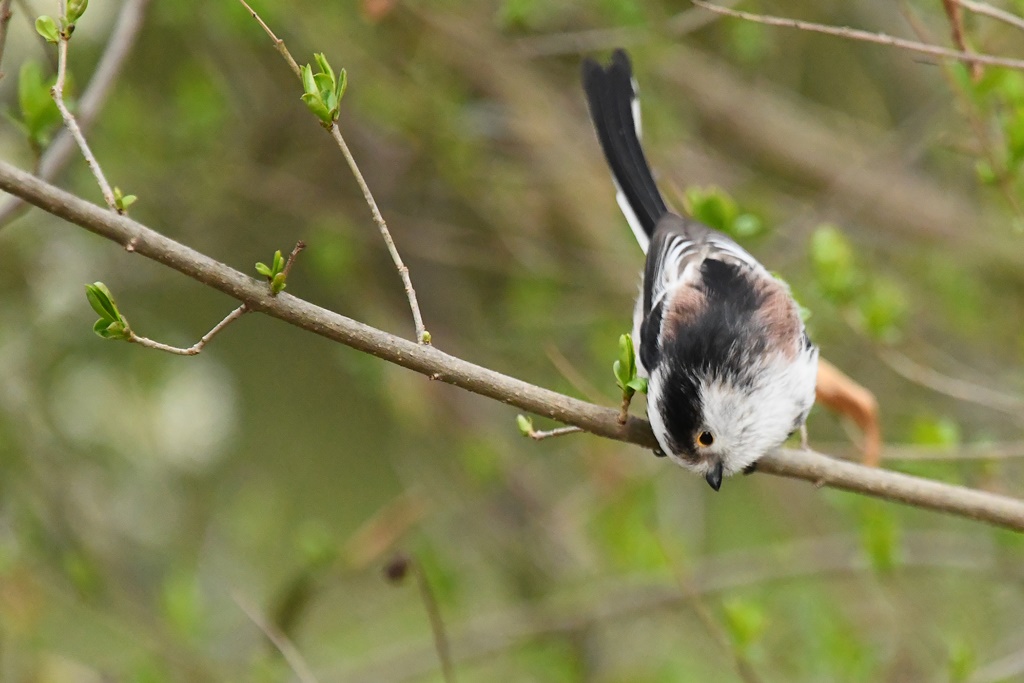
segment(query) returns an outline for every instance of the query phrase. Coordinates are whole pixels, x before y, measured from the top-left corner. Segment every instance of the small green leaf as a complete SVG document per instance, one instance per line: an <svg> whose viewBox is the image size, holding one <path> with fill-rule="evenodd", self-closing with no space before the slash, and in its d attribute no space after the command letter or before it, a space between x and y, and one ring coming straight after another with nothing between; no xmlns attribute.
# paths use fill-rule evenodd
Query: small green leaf
<svg viewBox="0 0 1024 683"><path fill-rule="evenodd" d="M307 64L300 68L303 86L305 94L319 97L319 93L317 89L311 67Z"/></svg>
<svg viewBox="0 0 1024 683"><path fill-rule="evenodd" d="M740 652L746 653L763 635L767 626L767 619L762 609L756 604L738 598L727 601L723 606L726 627L734 644Z"/></svg>
<svg viewBox="0 0 1024 683"><path fill-rule="evenodd" d="M764 229L763 223L759 217L749 213L745 213L736 217L731 227L730 233L740 238L749 238L754 237L762 233Z"/></svg>
<svg viewBox="0 0 1024 683"><path fill-rule="evenodd" d="M430 332L426 330L424 330L421 338L421 342L425 344L430 344L432 340L432 336Z"/></svg>
<svg viewBox="0 0 1024 683"><path fill-rule="evenodd" d="M301 97L302 101L306 103L311 112L324 123L327 124L332 123L331 114L318 94L305 93Z"/></svg>
<svg viewBox="0 0 1024 683"><path fill-rule="evenodd" d="M116 340L126 340L130 339L131 335L126 325L118 321L112 321L101 319L94 323L93 329L96 334L105 339Z"/></svg>
<svg viewBox="0 0 1024 683"><path fill-rule="evenodd" d="M842 232L835 225L825 224L817 228L811 239L810 254L817 281L826 296L839 303L846 303L853 297L864 278L856 262L854 250Z"/></svg>
<svg viewBox="0 0 1024 683"><path fill-rule="evenodd" d="M70 24L74 24L84 13L88 6L88 0L69 0L67 7L67 19Z"/></svg>
<svg viewBox="0 0 1024 683"><path fill-rule="evenodd" d="M338 94L336 96L339 104L347 89L347 74L346 69L342 68L339 75L340 76L336 93Z"/></svg>
<svg viewBox="0 0 1024 683"><path fill-rule="evenodd" d="M626 387L633 389L634 391L646 394L648 389L648 380L645 378L636 376L626 383Z"/></svg>
<svg viewBox="0 0 1024 683"><path fill-rule="evenodd" d="M98 315L111 321L121 321L121 316L114 301L111 293L104 283L100 282L85 285L87 298L92 308Z"/></svg>
<svg viewBox="0 0 1024 683"><path fill-rule="evenodd" d="M529 436L534 432L533 424L531 419L519 413L516 418L516 422L519 430L523 436Z"/></svg>
<svg viewBox="0 0 1024 683"><path fill-rule="evenodd" d="M273 271L275 275L283 271L284 265L284 259L281 250L276 250L274 255L273 264Z"/></svg>
<svg viewBox="0 0 1024 683"><path fill-rule="evenodd" d="M120 189L121 188L115 186L113 189L114 201L117 209L122 212L126 211L138 198L134 195L124 195Z"/></svg>
<svg viewBox="0 0 1024 683"><path fill-rule="evenodd" d="M996 172L988 162L983 160L978 160L975 165L977 177L982 184L991 185L995 184L999 180Z"/></svg>
<svg viewBox="0 0 1024 683"><path fill-rule="evenodd" d="M628 376L631 377L636 374L635 358L635 354L631 336L627 334L622 334L619 341L620 347L620 359Z"/></svg>
<svg viewBox="0 0 1024 683"><path fill-rule="evenodd" d="M274 274L270 268L265 264L261 262L257 262L255 265L255 268L258 273L268 278L272 278Z"/></svg>
<svg viewBox="0 0 1024 683"><path fill-rule="evenodd" d="M329 74L324 72L320 72L314 75L314 80L317 88L317 92L323 97L334 92L335 84L333 73Z"/></svg>
<svg viewBox="0 0 1024 683"><path fill-rule="evenodd" d="M721 188L714 186L705 188L695 187L687 188L685 195L685 203L690 214L697 220L719 231L728 232L739 212L735 201Z"/></svg>
<svg viewBox="0 0 1024 683"><path fill-rule="evenodd" d="M286 288L286 284L285 277L284 273L277 273L271 280L271 289L274 295L282 291Z"/></svg>
<svg viewBox="0 0 1024 683"><path fill-rule="evenodd" d="M60 114L52 98L51 89L55 81L55 77L44 77L42 67L36 62L30 60L23 63L20 70L18 84L18 97L21 119L16 122L26 135L33 148L37 151L48 145L53 133L61 121Z"/></svg>
<svg viewBox="0 0 1024 683"><path fill-rule="evenodd" d="M334 89L335 78L334 73L325 56L323 53L314 53L314 58L320 70L320 72L328 76L330 81L330 89Z"/></svg>
<svg viewBox="0 0 1024 683"><path fill-rule="evenodd" d="M949 647L948 661L949 669L949 680L953 683L964 683L970 679L977 668L976 655L973 648L967 642L961 641L953 642Z"/></svg>
<svg viewBox="0 0 1024 683"><path fill-rule="evenodd" d="M44 15L37 18L35 22L36 31L49 43L56 44L60 41L60 37L57 25L53 18Z"/></svg>
<svg viewBox="0 0 1024 683"><path fill-rule="evenodd" d="M613 364L613 373L616 379L616 383L624 392L630 379L627 373L623 370L623 366L620 360L616 360Z"/></svg>
<svg viewBox="0 0 1024 683"><path fill-rule="evenodd" d="M898 563L899 537L899 528L896 519L889 509L874 501L865 501L861 529L861 538L863 547L874 570L880 573L884 573L892 571Z"/></svg>

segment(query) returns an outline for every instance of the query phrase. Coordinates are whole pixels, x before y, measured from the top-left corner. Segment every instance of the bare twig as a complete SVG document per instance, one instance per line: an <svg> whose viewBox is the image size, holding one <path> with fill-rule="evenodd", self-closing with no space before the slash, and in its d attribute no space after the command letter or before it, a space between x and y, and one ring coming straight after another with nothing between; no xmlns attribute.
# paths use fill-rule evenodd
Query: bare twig
<svg viewBox="0 0 1024 683"><path fill-rule="evenodd" d="M882 45L943 58L948 58L970 63L1024 70L1024 60L977 53L970 53L934 45L848 27L839 27L774 16L757 14L730 9L702 0L690 0L696 5L713 12L761 24L821 33L843 38Z"/></svg>
<svg viewBox="0 0 1024 683"><path fill-rule="evenodd" d="M670 555L660 535L652 529L652 533L662 554L669 566L682 594L712 638L725 654L731 657L741 679L746 683L762 683L762 679L750 662L748 657L733 644L728 634L706 605L697 586L693 580L677 562Z"/></svg>
<svg viewBox="0 0 1024 683"><path fill-rule="evenodd" d="M244 0L238 0L260 25L271 39L275 48L287 62L295 75L301 79L301 71L299 66L290 53L282 39L278 38L275 34L252 7Z"/></svg>
<svg viewBox="0 0 1024 683"><path fill-rule="evenodd" d="M386 579L395 584L403 582L410 572L414 575L418 592L427 612L433 638L434 649L441 666L443 679L447 683L454 683L455 679L453 662L448 637L435 595L423 568L416 558L399 552L386 565L383 572Z"/></svg>
<svg viewBox="0 0 1024 683"><path fill-rule="evenodd" d="M556 437L583 431L579 427L571 426L567 426L548 430L534 430L532 429L525 434L534 440L539 441L549 438Z"/></svg>
<svg viewBox="0 0 1024 683"><path fill-rule="evenodd" d="M290 640L272 624L260 614L257 608L246 600L240 593L233 591L232 596L235 602L251 621L277 649L285 660L297 678L302 683L317 683L317 679L301 654Z"/></svg>
<svg viewBox="0 0 1024 683"><path fill-rule="evenodd" d="M590 402L599 403L603 400L602 394L575 366L560 350L557 346L552 343L545 347L546 355L560 375L578 392Z"/></svg>
<svg viewBox="0 0 1024 683"><path fill-rule="evenodd" d="M423 568L418 561L414 559L411 564L417 583L417 587L427 611L436 650L441 665L443 677L446 683L454 683L455 679L454 668L449 641L436 597Z"/></svg>
<svg viewBox="0 0 1024 683"><path fill-rule="evenodd" d="M58 44L58 66L56 82L51 90L51 94L60 112L66 126L74 138L98 184L108 206L114 211L118 211L115 201L114 194L87 142L74 116L67 107L63 98L67 66L67 57L70 35L62 30ZM65 17L67 9L67 0L60 0L60 15Z"/></svg>
<svg viewBox="0 0 1024 683"><path fill-rule="evenodd" d="M123 246L133 242L135 252L172 268L243 303L251 309L436 379L602 436L653 449L657 447L649 422L631 415L625 424L619 424L617 409L598 406L563 395L451 356L433 347L406 340L345 317L288 294L271 295L264 283L156 232L129 217L112 213L51 185L7 163L0 160L0 190L9 192L61 218ZM1024 502L1012 498L836 460L814 452L780 449L759 459L757 472L797 479L968 518L1024 532Z"/></svg>
<svg viewBox="0 0 1024 683"><path fill-rule="evenodd" d="M632 399L632 394L624 391L622 395L619 414L617 419L620 424L624 424L627 422L629 415L629 409Z"/></svg>
<svg viewBox="0 0 1024 683"><path fill-rule="evenodd" d="M429 343L429 337L424 325L408 269L405 265L396 247L376 202L344 139L336 122L331 127L329 131L337 143L357 182L371 211L372 216L384 240L396 268L402 280L413 318L417 340L421 343Z"/></svg>
<svg viewBox="0 0 1024 683"><path fill-rule="evenodd" d="M171 346L137 335L129 330L129 337L127 341L149 348L166 352L177 355L191 356L198 355L209 342L219 333L230 324L249 311L248 307L243 303L229 314L191 347L184 348Z"/></svg>
<svg viewBox="0 0 1024 683"><path fill-rule="evenodd" d="M1003 412L1019 418L1024 414L1024 398L994 390L968 381L948 376L915 361L895 350L879 350L879 357L895 372L910 381L948 396Z"/></svg>
<svg viewBox="0 0 1024 683"><path fill-rule="evenodd" d="M616 27L604 29L593 29L534 35L517 39L515 45L522 55L527 58L547 57L568 54L576 54L629 46L649 39L655 32L647 28L633 27ZM659 32L671 37L680 37L696 31L710 23L714 18L693 8L688 8L659 23ZM723 6L731 6L737 4L738 0L723 0Z"/></svg>
<svg viewBox="0 0 1024 683"><path fill-rule="evenodd" d="M898 445L886 446L883 455L884 460L953 461L1010 459L1024 457L1024 441L1004 442L959 445L946 447L902 446Z"/></svg>
<svg viewBox="0 0 1024 683"><path fill-rule="evenodd" d="M402 281L411 310L414 322L416 338L419 343L430 344L430 336L424 325L408 269L404 264L376 202L336 122L333 122L328 130L335 140L356 180L371 211L372 217L380 232ZM301 70L282 39L278 38L257 13L245 0L238 0L272 39L277 50L288 63L297 77L301 80Z"/></svg>
<svg viewBox="0 0 1024 683"><path fill-rule="evenodd" d="M1024 30L1024 18L1018 16L1000 8L993 6L987 3L974 0L955 0L956 3L974 13L986 16L998 20L1022 30Z"/></svg>
<svg viewBox="0 0 1024 683"><path fill-rule="evenodd" d="M145 9L151 0L126 0L121 9L102 56L90 81L77 104L77 121L81 130L87 134L98 115L131 52L145 17ZM64 130L45 151L39 161L37 173L43 179L51 181L60 173L71 159L76 148L75 140L69 131ZM5 197L0 206L0 227L5 226L25 208L25 204L17 197Z"/></svg>
<svg viewBox="0 0 1024 683"><path fill-rule="evenodd" d="M12 0L2 0L0 3L0 63L4 53L6 42L9 22L12 16L12 12L10 8ZM0 79L4 78L4 72L0 69Z"/></svg>
<svg viewBox="0 0 1024 683"><path fill-rule="evenodd" d="M942 0L944 10L949 20L951 29L951 36L954 43L959 50L965 53L972 53L973 51L969 48L964 31L961 7L957 0ZM980 64L976 62L970 62L969 66L972 78L976 80L982 77L982 68Z"/></svg>
<svg viewBox="0 0 1024 683"><path fill-rule="evenodd" d="M282 272L283 276L286 281L298 256L307 246L303 240L298 241L288 257Z"/></svg>

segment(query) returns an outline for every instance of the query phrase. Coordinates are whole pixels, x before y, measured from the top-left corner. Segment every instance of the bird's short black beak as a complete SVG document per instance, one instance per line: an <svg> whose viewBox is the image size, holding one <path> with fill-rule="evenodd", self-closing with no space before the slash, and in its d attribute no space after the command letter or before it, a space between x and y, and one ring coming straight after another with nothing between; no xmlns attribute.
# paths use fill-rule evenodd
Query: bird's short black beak
<svg viewBox="0 0 1024 683"><path fill-rule="evenodd" d="M723 464L719 461L705 476L707 482L716 492L720 489L723 477Z"/></svg>

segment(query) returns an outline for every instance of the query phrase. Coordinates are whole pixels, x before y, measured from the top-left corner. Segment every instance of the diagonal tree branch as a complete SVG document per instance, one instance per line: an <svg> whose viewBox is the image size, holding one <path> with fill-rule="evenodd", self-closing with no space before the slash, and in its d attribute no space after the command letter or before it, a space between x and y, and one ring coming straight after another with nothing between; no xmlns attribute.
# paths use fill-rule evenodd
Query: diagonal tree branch
<svg viewBox="0 0 1024 683"><path fill-rule="evenodd" d="M647 420L631 416L620 425L617 409L598 406L554 392L452 356L432 347L392 335L283 292L273 297L264 283L156 232L128 217L105 210L58 188L0 160L0 189L14 194L46 211L123 246L133 244L134 251L242 302L248 308L441 381L583 429L593 434L653 449L657 445ZM758 460L759 471L948 513L1024 532L1024 502L1011 498L841 461L811 452L781 449Z"/></svg>

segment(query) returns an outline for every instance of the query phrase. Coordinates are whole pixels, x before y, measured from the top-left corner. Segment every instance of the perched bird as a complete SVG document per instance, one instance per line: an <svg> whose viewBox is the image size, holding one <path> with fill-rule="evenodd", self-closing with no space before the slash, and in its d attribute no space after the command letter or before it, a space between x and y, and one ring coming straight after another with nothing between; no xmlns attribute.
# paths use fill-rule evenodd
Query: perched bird
<svg viewBox="0 0 1024 683"><path fill-rule="evenodd" d="M639 105L629 57L618 49L606 68L590 58L582 63L582 76L590 114L617 189L617 201L647 258L641 288L634 310L632 338L638 353L638 373L648 379L648 416L662 453L686 468L704 476L716 492L725 476L752 469L756 461L799 428L806 444L805 420L814 402L818 350L808 336L788 286L774 276L732 239L698 222L669 211L655 183L640 143Z"/></svg>

